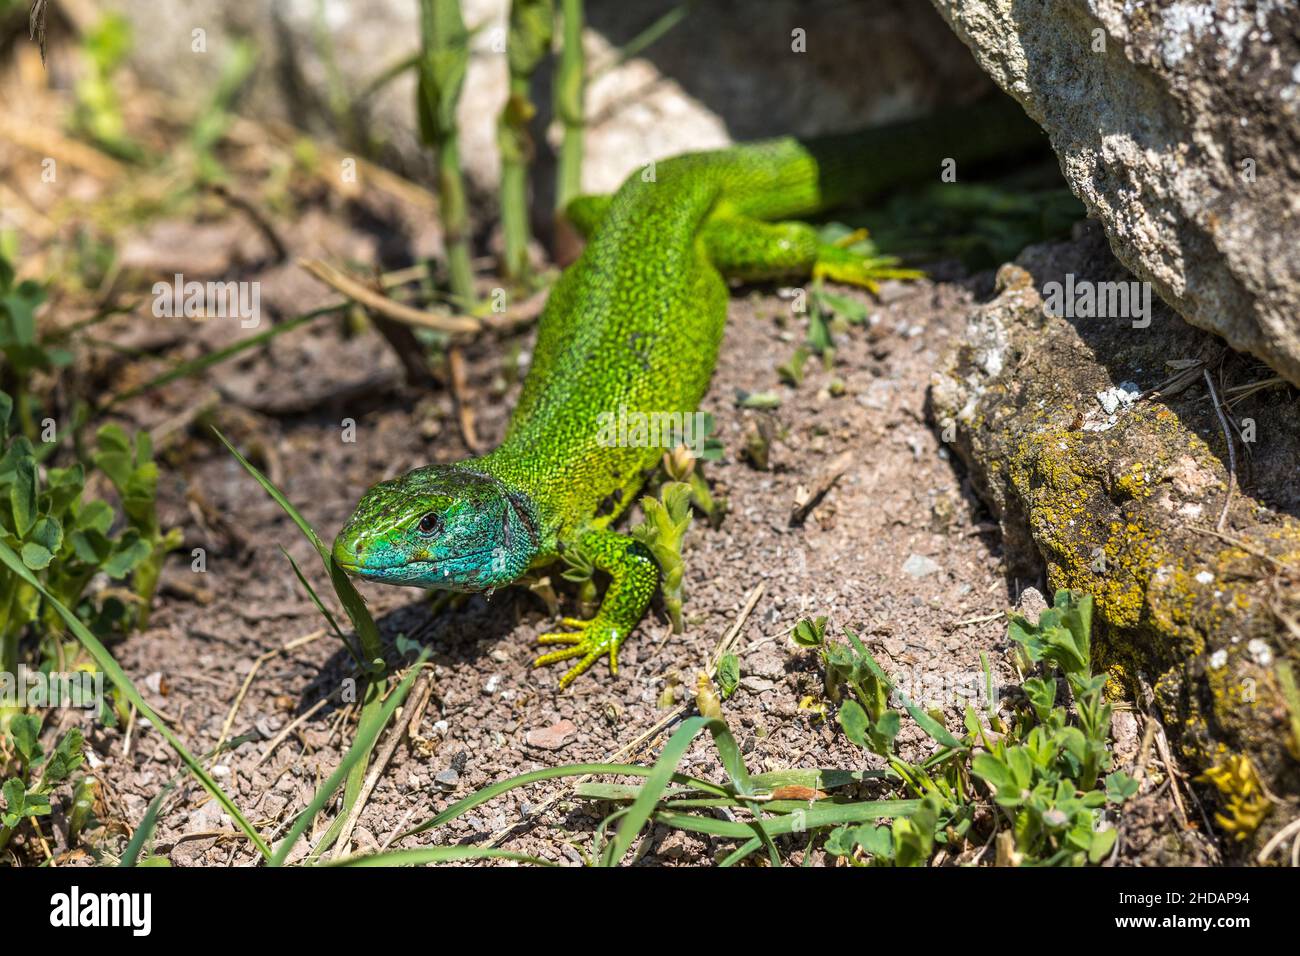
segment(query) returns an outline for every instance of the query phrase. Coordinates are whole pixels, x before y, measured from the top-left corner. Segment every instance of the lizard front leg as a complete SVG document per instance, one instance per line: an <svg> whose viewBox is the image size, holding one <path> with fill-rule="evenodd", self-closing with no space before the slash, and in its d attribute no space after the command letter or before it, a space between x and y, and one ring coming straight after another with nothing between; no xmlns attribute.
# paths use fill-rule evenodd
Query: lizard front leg
<svg viewBox="0 0 1300 956"><path fill-rule="evenodd" d="M618 648L639 622L649 604L659 580L659 568L646 548L630 537L607 530L588 531L579 538L578 546L596 568L608 574L611 580L597 613L589 621L565 617L561 622L576 631L542 634L537 643L570 645L562 649L543 654L534 661L535 667L575 658L581 658L559 681L562 690L601 657L608 653L611 672L616 675Z"/></svg>

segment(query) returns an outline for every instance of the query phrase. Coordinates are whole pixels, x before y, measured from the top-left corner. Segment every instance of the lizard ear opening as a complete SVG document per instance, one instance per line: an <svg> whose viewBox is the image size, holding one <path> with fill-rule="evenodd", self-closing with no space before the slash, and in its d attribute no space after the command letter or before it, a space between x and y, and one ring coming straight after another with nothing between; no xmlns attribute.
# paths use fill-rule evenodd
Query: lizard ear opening
<svg viewBox="0 0 1300 956"><path fill-rule="evenodd" d="M529 550L536 553L540 546L540 540L532 503L522 494L512 490L506 494L508 508L503 518L506 548L511 546L513 532L511 527L516 524L522 532Z"/></svg>

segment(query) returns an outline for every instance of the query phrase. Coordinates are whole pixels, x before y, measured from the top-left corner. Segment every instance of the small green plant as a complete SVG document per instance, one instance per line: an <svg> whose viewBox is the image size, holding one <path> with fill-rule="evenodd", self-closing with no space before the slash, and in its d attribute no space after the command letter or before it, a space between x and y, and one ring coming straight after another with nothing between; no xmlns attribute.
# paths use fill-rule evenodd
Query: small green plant
<svg viewBox="0 0 1300 956"><path fill-rule="evenodd" d="M595 567L590 557L579 548L569 548L562 555L565 568L561 574L561 578L579 585L578 599L585 613L593 613L598 604L598 590L594 579Z"/></svg>
<svg viewBox="0 0 1300 956"><path fill-rule="evenodd" d="M529 234L527 191L528 170L536 151L527 127L537 112L530 94L532 78L537 67L550 50L554 29L554 0L512 0L510 9L507 57L510 79L509 95L498 120L498 144L501 155L501 214L504 248L503 271L507 277L517 281L525 278L528 270L527 245Z"/></svg>
<svg viewBox="0 0 1300 956"><path fill-rule="evenodd" d="M76 103L74 123L78 131L110 154L129 160L138 160L144 155L139 145L131 138L127 128L115 76L130 52L132 41L130 24L124 16L115 13L102 16L87 33L82 44L87 69L77 81L74 90Z"/></svg>
<svg viewBox="0 0 1300 956"><path fill-rule="evenodd" d="M471 260L468 204L459 153L459 136L456 112L470 58L469 34L462 17L459 0L420 0L421 54L418 65L417 112L422 140L436 151L438 190L448 263L451 290L461 308L469 309L475 302L474 281Z"/></svg>
<svg viewBox="0 0 1300 956"><path fill-rule="evenodd" d="M563 135L557 164L556 211L564 211L582 192L582 166L585 136L585 106L586 66L582 39L585 19L583 0L558 0L562 36L555 76L553 110L563 127Z"/></svg>
<svg viewBox="0 0 1300 956"><path fill-rule="evenodd" d="M737 655L728 653L718 661L717 676L717 685L723 701L727 700L734 694L739 685L740 679L740 667Z"/></svg>
<svg viewBox="0 0 1300 956"><path fill-rule="evenodd" d="M0 394L0 540L13 550L53 597L71 608L101 636L144 625L165 552L178 542L178 532L164 533L159 529L154 502L156 471L149 452L147 436L140 437L132 454L124 432L112 425L100 430L100 449L93 462L118 487L127 521L125 529L114 531L118 516L106 500L82 500L87 470L81 463L45 469L43 481L32 443L22 434L9 440L8 427L13 403L7 394ZM28 627L39 623L41 637L55 637L63 630L57 613L38 590L7 569L0 566L0 670L15 673L19 659L19 640ZM132 619L122 598L110 590L88 597L84 594L96 573L114 580L132 578L138 611Z"/></svg>
<svg viewBox="0 0 1300 956"><path fill-rule="evenodd" d="M85 760L82 733L76 728L69 729L56 743L53 750L47 754L40 743L42 720L35 714L20 714L13 717L6 732L0 736L0 793L4 806L0 813L0 852L7 846L13 835L24 821L51 814L51 794L69 779ZM73 787L73 807L77 802L76 795L85 790L84 779ZM85 827L87 811L82 811L77 830Z"/></svg>
<svg viewBox="0 0 1300 956"><path fill-rule="evenodd" d="M1056 703L1057 682L1052 674L1028 678L1022 687L1025 700L1008 727L991 707L986 728L973 707L965 709L965 734L959 738L945 728L940 715L926 712L895 687L854 633L847 630L848 644L829 641L824 618L801 620L791 635L797 646L817 648L825 667L827 697L839 703L838 720L848 740L886 760L893 776L921 801L918 810L888 828L871 826L842 827L827 835L826 850L852 862L882 865L923 865L936 847L966 839L981 800L977 783L987 788L1011 838L1008 862L1069 866L1101 861L1112 849L1117 831L1104 826L1103 808L1121 804L1137 791L1137 782L1122 772L1113 772L1108 739L1112 706L1104 701L1105 675L1091 674L1091 598L1061 591L1036 625L1014 615L1008 631L1029 662L1050 666L1062 676L1073 697L1073 709ZM889 706L893 699L939 747L938 753L916 765L905 761L894 752L903 714Z"/></svg>
<svg viewBox="0 0 1300 956"><path fill-rule="evenodd" d="M632 535L651 552L661 569L661 589L666 610L672 622L675 634L682 632L682 616L684 563L681 550L684 537L690 526L692 517L691 509L692 487L685 482L669 482L662 487L659 500L648 496L641 498L641 505L646 517L643 523L632 530Z"/></svg>
<svg viewBox="0 0 1300 956"><path fill-rule="evenodd" d="M14 396L20 431L34 441L37 434L31 386L32 376L38 372L50 372L68 365L72 362L72 353L43 341L37 331L36 312L46 299L46 290L35 280L17 281L13 265L0 254L0 350L5 360L0 369L0 386Z"/></svg>
<svg viewBox="0 0 1300 956"><path fill-rule="evenodd" d="M147 627L152 602L166 554L178 547L182 537L181 529L161 530L156 510L157 466L153 459L152 445L148 432L137 432L134 444L120 427L111 424L99 428L93 462L110 480L119 494L128 525L122 536L132 550L134 591L138 599L137 626L141 629Z"/></svg>

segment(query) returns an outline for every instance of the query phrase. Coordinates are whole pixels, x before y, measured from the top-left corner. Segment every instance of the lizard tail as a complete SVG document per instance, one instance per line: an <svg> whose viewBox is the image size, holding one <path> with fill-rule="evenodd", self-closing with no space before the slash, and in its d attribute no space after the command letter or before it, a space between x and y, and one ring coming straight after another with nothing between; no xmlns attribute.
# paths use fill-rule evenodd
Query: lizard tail
<svg viewBox="0 0 1300 956"><path fill-rule="evenodd" d="M972 164L1013 155L1046 145L1045 135L1014 100L1001 95L964 107L947 110L918 119L851 132L801 140L786 138L740 146L720 153L704 153L678 160L689 164L695 157L708 158L722 181L722 198L737 212L763 220L797 218L821 212L847 202L866 200L896 186L933 181L950 169L952 175L962 177Z"/></svg>

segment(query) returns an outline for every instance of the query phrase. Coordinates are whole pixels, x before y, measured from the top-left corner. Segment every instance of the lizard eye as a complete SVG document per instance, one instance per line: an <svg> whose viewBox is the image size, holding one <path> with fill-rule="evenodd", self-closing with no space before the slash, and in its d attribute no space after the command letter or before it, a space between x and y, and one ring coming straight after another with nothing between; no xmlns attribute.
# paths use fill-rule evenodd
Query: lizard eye
<svg viewBox="0 0 1300 956"><path fill-rule="evenodd" d="M422 516L418 524L417 529L422 536L433 536L439 533L443 527L443 520L441 516L433 511Z"/></svg>

